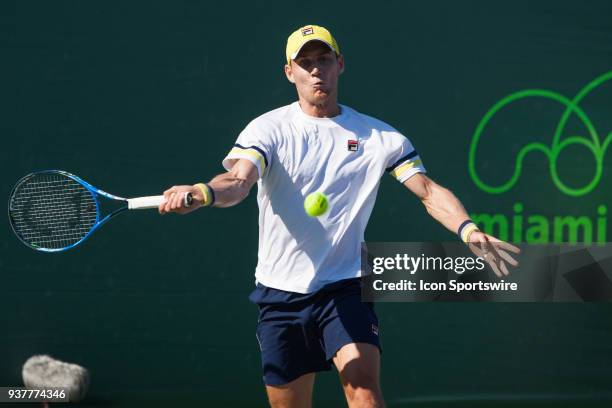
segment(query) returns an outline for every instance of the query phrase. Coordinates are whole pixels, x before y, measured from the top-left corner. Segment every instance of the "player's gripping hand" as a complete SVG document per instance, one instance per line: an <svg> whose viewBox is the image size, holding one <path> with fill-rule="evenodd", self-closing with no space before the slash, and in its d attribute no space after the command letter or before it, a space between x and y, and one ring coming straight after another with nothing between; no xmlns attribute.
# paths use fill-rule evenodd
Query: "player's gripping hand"
<svg viewBox="0 0 612 408"><path fill-rule="evenodd" d="M160 214L173 213L181 214L181 215L189 213L201 207L204 199L202 190L195 186L187 185L182 185L178 186L174 186L168 189L163 193L165 200L165 202L159 205L158 209ZM185 195L191 193L193 199L191 204L189 207L185 207Z"/></svg>
<svg viewBox="0 0 612 408"><path fill-rule="evenodd" d="M469 247L472 252L479 257L483 258L489 265L495 274L499 277L510 275L506 263L514 267L518 266L518 261L509 253L520 254L520 248L506 242L500 240L493 236L484 233L480 231L473 231L469 238Z"/></svg>

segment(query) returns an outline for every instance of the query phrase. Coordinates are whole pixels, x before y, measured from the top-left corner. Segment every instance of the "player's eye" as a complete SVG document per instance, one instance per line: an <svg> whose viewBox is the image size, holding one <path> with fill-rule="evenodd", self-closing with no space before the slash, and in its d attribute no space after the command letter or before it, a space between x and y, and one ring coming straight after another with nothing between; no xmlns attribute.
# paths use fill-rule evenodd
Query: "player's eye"
<svg viewBox="0 0 612 408"><path fill-rule="evenodd" d="M299 65L303 68L308 70L312 65L312 61L309 59L305 59L305 58L297 61L298 65Z"/></svg>
<svg viewBox="0 0 612 408"><path fill-rule="evenodd" d="M324 65L328 65L332 61L331 56L332 55L326 54L319 56L318 61L319 64Z"/></svg>

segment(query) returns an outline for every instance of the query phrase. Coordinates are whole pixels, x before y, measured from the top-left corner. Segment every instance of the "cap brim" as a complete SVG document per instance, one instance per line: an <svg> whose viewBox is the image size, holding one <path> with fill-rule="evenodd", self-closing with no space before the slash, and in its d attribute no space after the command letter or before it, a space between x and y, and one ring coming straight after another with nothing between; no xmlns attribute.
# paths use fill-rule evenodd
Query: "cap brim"
<svg viewBox="0 0 612 408"><path fill-rule="evenodd" d="M326 41L322 39L316 38L311 38L306 41L302 44L300 46L291 56L291 60L294 60L298 55L302 48L308 43L314 41L318 41L323 43L329 47L331 51L335 51L332 45L330 44Z"/></svg>

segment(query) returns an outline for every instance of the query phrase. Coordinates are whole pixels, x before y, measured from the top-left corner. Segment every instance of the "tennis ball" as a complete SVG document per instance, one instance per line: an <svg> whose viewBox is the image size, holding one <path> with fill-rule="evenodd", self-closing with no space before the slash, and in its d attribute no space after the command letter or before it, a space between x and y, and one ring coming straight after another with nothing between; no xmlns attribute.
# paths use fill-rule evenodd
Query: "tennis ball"
<svg viewBox="0 0 612 408"><path fill-rule="evenodd" d="M328 208L328 200L325 194L318 192L314 192L307 196L304 202L304 207L305 211L309 216L313 217L317 217L324 214Z"/></svg>

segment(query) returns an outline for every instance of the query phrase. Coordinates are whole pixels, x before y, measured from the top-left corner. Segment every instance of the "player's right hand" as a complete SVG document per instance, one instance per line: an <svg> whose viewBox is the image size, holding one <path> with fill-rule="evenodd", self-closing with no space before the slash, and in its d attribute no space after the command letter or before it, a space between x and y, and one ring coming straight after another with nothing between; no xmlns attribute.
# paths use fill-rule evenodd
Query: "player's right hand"
<svg viewBox="0 0 612 408"><path fill-rule="evenodd" d="M172 212L183 215L191 212L201 207L204 199L202 192L198 187L189 185L177 185L165 190L163 194L165 199L165 202L159 205L158 209L160 214L164 214ZM184 207L185 197L187 193L191 193L193 200L189 207Z"/></svg>

